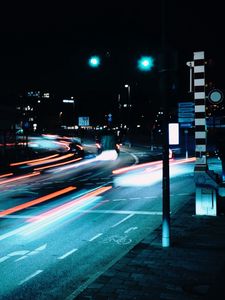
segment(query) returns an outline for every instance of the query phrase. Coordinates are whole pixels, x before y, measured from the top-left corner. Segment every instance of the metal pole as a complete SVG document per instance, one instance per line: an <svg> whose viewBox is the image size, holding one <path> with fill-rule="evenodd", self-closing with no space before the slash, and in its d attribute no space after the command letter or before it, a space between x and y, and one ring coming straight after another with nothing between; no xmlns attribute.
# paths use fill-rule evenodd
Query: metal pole
<svg viewBox="0 0 225 300"><path fill-rule="evenodd" d="M166 31L165 33L166 27L166 10L167 12L166 6L167 0L162 0L162 44L161 67L161 71L160 69L161 77L161 96L162 106L164 114L163 123L163 139L162 143L163 149L163 176L162 180L163 200L162 232L162 247L170 247L170 180L169 175L170 177L169 170L169 147L168 124L168 107L167 103L168 85L168 65L166 41Z"/></svg>
<svg viewBox="0 0 225 300"><path fill-rule="evenodd" d="M185 146L186 160L188 157L188 146L187 148L188 142L187 144L188 140L188 130L186 130L184 131L185 135Z"/></svg>

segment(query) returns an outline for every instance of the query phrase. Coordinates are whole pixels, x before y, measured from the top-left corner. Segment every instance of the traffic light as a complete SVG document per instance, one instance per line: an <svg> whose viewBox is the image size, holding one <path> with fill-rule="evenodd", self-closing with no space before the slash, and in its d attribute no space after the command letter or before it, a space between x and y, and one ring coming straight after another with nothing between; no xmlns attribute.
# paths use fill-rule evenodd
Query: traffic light
<svg viewBox="0 0 225 300"><path fill-rule="evenodd" d="M142 56L138 61L138 69L142 71L151 71L154 66L154 61L153 57L149 56Z"/></svg>
<svg viewBox="0 0 225 300"><path fill-rule="evenodd" d="M101 62L101 61L99 56L93 56L89 58L88 63L90 67L95 68L99 67Z"/></svg>

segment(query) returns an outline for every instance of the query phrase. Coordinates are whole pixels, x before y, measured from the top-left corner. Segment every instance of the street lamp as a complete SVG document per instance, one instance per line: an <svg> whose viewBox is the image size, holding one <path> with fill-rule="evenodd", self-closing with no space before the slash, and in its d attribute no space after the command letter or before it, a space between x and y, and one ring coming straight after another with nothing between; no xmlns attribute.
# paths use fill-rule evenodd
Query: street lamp
<svg viewBox="0 0 225 300"><path fill-rule="evenodd" d="M129 84L125 84L124 87L128 89L128 106L130 106L131 105L130 100L130 89L131 89Z"/></svg>
<svg viewBox="0 0 225 300"><path fill-rule="evenodd" d="M154 60L152 56L142 56L138 61L138 69L142 71L151 71L154 66Z"/></svg>
<svg viewBox="0 0 225 300"><path fill-rule="evenodd" d="M100 65L101 61L99 56L95 55L96 56L91 56L88 61L89 66L93 68L98 68Z"/></svg>

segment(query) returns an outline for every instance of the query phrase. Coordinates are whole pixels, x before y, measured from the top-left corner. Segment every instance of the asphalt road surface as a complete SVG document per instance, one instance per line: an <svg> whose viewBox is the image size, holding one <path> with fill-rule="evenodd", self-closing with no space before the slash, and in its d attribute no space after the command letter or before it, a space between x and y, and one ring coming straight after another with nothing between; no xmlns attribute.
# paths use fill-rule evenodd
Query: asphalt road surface
<svg viewBox="0 0 225 300"><path fill-rule="evenodd" d="M84 159L67 164L32 172L32 177L21 178L9 177L0 179L1 198L0 203L0 272L1 276L0 287L0 299L73 299L77 295L95 279L138 243L148 234L161 224L162 214L162 206L161 161L151 162L153 159L147 150L122 149L120 156L116 160L100 159L91 154L91 147L90 154ZM170 164L171 184L171 213L173 213L189 200L194 191L193 169L194 165L193 160L172 159ZM134 169L122 169L130 166Z"/></svg>

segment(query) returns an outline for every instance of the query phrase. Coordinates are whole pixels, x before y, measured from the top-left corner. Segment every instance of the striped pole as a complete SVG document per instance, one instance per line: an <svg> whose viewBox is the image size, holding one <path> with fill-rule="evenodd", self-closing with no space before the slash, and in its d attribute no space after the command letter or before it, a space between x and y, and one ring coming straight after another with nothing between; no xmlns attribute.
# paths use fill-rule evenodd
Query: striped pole
<svg viewBox="0 0 225 300"><path fill-rule="evenodd" d="M206 111L205 104L206 100L205 89L205 68L204 51L200 51L198 52L194 52L194 61L193 59L194 65L193 75L194 83L194 90L195 112L195 149L196 159L195 170L206 170L207 166L206 155Z"/></svg>

